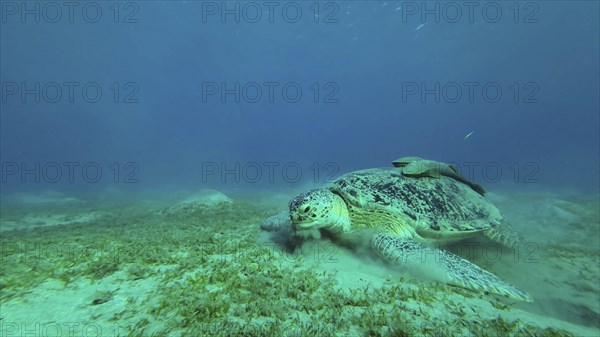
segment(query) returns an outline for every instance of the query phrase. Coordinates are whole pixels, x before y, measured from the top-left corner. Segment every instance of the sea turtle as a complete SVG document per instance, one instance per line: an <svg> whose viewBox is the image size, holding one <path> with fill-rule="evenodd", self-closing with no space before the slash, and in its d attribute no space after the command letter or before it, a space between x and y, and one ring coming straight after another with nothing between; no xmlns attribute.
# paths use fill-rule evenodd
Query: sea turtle
<svg viewBox="0 0 600 337"><path fill-rule="evenodd" d="M441 176L446 176L468 185L474 190L480 194L485 196L485 192L484 188L461 175L455 165L431 160L427 160L419 157L403 157L391 162L394 166L403 168L403 175L410 177L429 177L438 178Z"/></svg>
<svg viewBox="0 0 600 337"><path fill-rule="evenodd" d="M435 265L444 271L446 283L478 291L489 292L520 300L532 301L528 294L469 261L447 251L432 247L483 234L494 240L510 246L516 245L516 237L505 231L507 223L496 207L468 186L454 179L443 176L439 178L422 177L417 179L404 176L400 168L375 168L348 173L335 180L328 188L310 190L289 201L289 212L266 219L264 228L274 228L276 223L291 226L293 235L300 235L304 232L318 230L337 242L355 244L367 242L383 259L393 264L418 263L426 259L435 260Z"/></svg>

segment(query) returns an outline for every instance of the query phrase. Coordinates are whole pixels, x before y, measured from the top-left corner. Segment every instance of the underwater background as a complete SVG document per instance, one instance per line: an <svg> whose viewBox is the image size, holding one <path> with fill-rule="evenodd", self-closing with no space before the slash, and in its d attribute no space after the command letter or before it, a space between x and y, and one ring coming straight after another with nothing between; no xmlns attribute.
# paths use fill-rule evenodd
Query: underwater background
<svg viewBox="0 0 600 337"><path fill-rule="evenodd" d="M2 263L0 324L3 336L24 335L26 324L43 336L48 322L79 322L104 327L103 335L198 335L200 327L225 326L226 335L557 335L598 336L600 332L598 196L600 192L600 3L593 1L470 2L342 1L251 2L247 1L89 1L59 2L2 0L0 11L0 118ZM297 192L327 184L346 172L375 167L391 167L391 160L410 155L456 164L462 174L489 190L490 198L523 235L540 246L536 267L506 263L490 269L529 290L536 299L535 303L504 303L458 293L422 280L411 299L389 294L400 285L387 277L387 270L342 249L332 265L312 260L309 251L299 254L313 263L295 262L284 249L256 262L265 244L274 244L258 227L265 218L284 209ZM224 250L208 253L201 243L224 243ZM253 262L220 263L239 253ZM300 304L286 307L290 295ZM404 285L413 283L392 272ZM349 324L331 323L342 316ZM248 282L261 289L246 289ZM116 255L98 254L106 249ZM523 328L534 321L537 328ZM485 318L470 319L478 312ZM289 288L303 290L291 295Z"/></svg>

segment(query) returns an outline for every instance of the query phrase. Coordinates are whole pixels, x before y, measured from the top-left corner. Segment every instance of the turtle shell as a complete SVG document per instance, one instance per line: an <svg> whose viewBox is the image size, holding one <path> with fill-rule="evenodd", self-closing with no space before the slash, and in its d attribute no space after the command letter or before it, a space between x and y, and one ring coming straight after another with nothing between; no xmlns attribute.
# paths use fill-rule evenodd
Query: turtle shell
<svg viewBox="0 0 600 337"><path fill-rule="evenodd" d="M467 185L448 177L433 178L427 177L414 178L403 176L401 168L377 168L352 172L337 178L330 187L331 191L341 196L349 206L366 209L373 208L383 208L390 212L412 220L413 224L421 230L441 232L464 232L483 231L494 227L503 222L503 218L498 209L490 202Z"/></svg>

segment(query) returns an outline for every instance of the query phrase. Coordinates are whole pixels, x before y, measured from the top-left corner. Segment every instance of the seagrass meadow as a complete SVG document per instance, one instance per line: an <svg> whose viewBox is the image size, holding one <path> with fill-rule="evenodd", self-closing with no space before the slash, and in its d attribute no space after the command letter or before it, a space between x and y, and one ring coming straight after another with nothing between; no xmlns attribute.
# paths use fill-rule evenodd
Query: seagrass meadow
<svg viewBox="0 0 600 337"><path fill-rule="evenodd" d="M0 276L1 318L4 333L35 329L40 333L70 328L82 335L94 331L120 336L262 336L271 335L290 336L592 336L598 332L598 266L598 252L591 248L569 246L567 242L541 246L536 265L526 267L537 271L532 282L509 272L507 276L523 284L534 296L534 303L521 303L434 282L387 267L373 258L363 257L323 239L308 242L299 247L291 247L286 241L260 230L259 223L280 209L275 203L252 203L243 199L230 199L218 192L212 191L176 204L141 201L123 205L93 203L93 207L83 204L30 208L11 207L2 214L2 267ZM574 218L568 225L579 231L597 232L597 197L545 201L537 210L553 217L560 213ZM507 275L513 261L486 266ZM553 294L542 288L561 288ZM526 210L515 208L515 217ZM570 296L561 298L560 291ZM522 201L530 196L513 199Z"/></svg>

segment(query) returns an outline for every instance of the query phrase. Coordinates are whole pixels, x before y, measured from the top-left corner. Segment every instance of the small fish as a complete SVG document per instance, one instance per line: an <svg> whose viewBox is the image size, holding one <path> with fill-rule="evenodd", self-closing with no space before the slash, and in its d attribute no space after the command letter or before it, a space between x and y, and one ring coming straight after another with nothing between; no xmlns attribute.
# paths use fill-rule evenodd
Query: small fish
<svg viewBox="0 0 600 337"><path fill-rule="evenodd" d="M470 137L474 132L475 131L471 131L471 132L467 134L464 138L464 140L467 140L469 137L470 139Z"/></svg>
<svg viewBox="0 0 600 337"><path fill-rule="evenodd" d="M426 25L424 24L420 24L417 28L412 31L417 31L424 27Z"/></svg>

